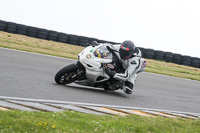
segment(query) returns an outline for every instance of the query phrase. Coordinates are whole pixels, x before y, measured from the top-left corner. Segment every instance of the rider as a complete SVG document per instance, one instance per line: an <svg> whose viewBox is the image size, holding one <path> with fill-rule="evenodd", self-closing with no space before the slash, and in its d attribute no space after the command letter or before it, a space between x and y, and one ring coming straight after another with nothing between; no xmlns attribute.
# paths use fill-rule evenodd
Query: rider
<svg viewBox="0 0 200 133"><path fill-rule="evenodd" d="M125 72L119 73L114 72L109 69L106 69L106 73L110 76L118 80L121 80L125 82L125 83L122 89L123 89L124 92L128 94L131 94L133 91L134 84L137 76L137 74L141 68L142 61L141 58L142 55L140 50L139 49L135 47L134 43L131 41L125 41L119 46L121 47L117 48L113 45L111 45L107 48L114 51L115 51L116 55L118 53L120 61Z"/></svg>

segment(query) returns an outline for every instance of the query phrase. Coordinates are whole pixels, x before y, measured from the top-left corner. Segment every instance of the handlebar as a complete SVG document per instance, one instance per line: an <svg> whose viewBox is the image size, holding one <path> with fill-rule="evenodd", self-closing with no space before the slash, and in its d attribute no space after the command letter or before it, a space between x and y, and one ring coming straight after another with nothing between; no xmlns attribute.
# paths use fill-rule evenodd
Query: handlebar
<svg viewBox="0 0 200 133"><path fill-rule="evenodd" d="M87 43L88 45L94 47L99 45L100 44L96 41L92 41L91 43Z"/></svg>

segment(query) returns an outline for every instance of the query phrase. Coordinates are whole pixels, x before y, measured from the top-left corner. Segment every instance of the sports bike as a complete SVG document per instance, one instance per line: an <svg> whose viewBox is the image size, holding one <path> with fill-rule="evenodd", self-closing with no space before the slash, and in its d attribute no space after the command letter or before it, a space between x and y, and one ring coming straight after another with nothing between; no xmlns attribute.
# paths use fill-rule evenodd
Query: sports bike
<svg viewBox="0 0 200 133"><path fill-rule="evenodd" d="M66 66L57 72L55 76L55 82L58 84L64 84L62 85L73 83L73 82L80 85L84 85L86 86L104 88L105 90L109 90L113 91L116 90L121 89L124 84L124 81L117 80L107 75L105 69L109 69L112 71L118 72L123 71L122 67L117 54L107 46L111 44L100 44L96 42L92 42L89 46L82 50L82 52L78 54L78 60L76 63L70 64ZM140 72L144 71L147 64L147 63L144 59L142 62L142 66Z"/></svg>

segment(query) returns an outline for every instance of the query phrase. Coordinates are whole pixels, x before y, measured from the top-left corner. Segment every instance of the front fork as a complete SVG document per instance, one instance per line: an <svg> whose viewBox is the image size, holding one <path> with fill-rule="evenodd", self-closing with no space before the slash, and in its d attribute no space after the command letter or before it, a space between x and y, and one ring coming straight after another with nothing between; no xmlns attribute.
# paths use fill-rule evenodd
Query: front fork
<svg viewBox="0 0 200 133"><path fill-rule="evenodd" d="M77 61L77 63L73 64L77 67L77 71L78 72L74 73L75 74L71 77L73 81L75 81L81 78L82 76L83 78L85 74L85 70L84 66L79 62L81 61Z"/></svg>

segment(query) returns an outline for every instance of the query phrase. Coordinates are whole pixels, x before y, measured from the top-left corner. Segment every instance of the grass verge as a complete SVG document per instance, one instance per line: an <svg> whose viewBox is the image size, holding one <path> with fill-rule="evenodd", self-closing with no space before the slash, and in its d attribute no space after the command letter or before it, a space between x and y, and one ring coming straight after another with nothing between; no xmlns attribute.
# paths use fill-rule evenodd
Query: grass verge
<svg viewBox="0 0 200 133"><path fill-rule="evenodd" d="M82 51L84 47L77 46L68 44L50 41L33 38L25 36L8 33L4 32L0 32L0 47L1 47L20 50L38 53L56 56L74 59L77 59L77 54ZM183 78L191 79L200 81L200 68L195 68L176 64L153 60L147 59L149 65L147 66L146 71L148 72L166 75Z"/></svg>
<svg viewBox="0 0 200 133"><path fill-rule="evenodd" d="M149 133L153 132L160 133L167 133L171 132L176 133L195 133L200 132L200 119L196 120L185 119L177 118L169 118L155 117L157 118L149 117L145 117L133 115L129 115L124 117L116 116L101 116L88 114L84 114L76 112L70 111L57 113L41 112L35 112L13 111L0 111L0 132L2 133L15 132L42 133L46 132L51 133L64 133L64 132L68 133L72 132L91 133L97 132L98 133L108 133L112 132L119 133L127 133L142 132Z"/></svg>

